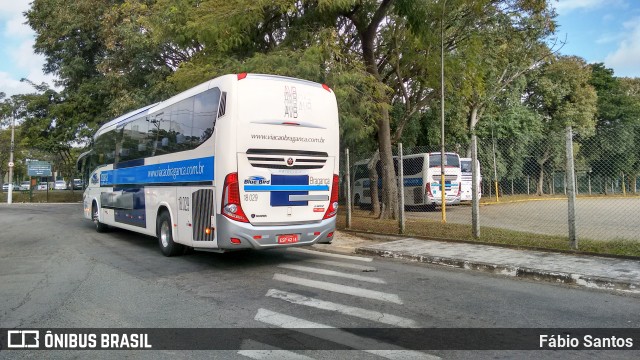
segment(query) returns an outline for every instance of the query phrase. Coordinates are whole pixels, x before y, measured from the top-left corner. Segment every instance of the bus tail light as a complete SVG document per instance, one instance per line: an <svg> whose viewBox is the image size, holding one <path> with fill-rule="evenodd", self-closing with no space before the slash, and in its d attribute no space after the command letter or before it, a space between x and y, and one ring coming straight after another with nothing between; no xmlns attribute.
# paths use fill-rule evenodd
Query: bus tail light
<svg viewBox="0 0 640 360"><path fill-rule="evenodd" d="M248 219L242 209L240 202L239 186L237 173L231 173L226 176L224 183L222 199L222 214L230 219L241 222L249 222Z"/></svg>
<svg viewBox="0 0 640 360"><path fill-rule="evenodd" d="M431 189L431 184L428 182L427 181L425 188L425 192L428 197L431 197L432 196Z"/></svg>
<svg viewBox="0 0 640 360"><path fill-rule="evenodd" d="M322 220L333 217L337 214L338 206L338 190L339 176L335 174L333 176L333 180L331 192L329 208L327 210Z"/></svg>

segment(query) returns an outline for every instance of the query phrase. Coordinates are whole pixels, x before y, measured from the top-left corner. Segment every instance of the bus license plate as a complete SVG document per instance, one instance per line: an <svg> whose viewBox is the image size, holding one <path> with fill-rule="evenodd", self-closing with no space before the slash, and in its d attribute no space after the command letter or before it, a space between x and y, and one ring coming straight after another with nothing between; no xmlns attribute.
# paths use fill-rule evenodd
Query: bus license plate
<svg viewBox="0 0 640 360"><path fill-rule="evenodd" d="M284 235L279 235L278 238L278 243L280 244L284 244L297 243L298 241L298 235L296 234L288 234Z"/></svg>

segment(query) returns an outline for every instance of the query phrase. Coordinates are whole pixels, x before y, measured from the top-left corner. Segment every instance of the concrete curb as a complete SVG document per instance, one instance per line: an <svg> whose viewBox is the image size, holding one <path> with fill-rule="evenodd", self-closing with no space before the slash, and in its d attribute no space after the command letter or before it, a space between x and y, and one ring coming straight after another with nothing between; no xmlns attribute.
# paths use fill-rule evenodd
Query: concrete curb
<svg viewBox="0 0 640 360"><path fill-rule="evenodd" d="M546 271L541 269L537 269L507 265L503 265L478 262L474 262L466 260L433 256L417 255L395 251L383 250L365 247L355 248L355 254L368 255L372 255L389 258L401 259L450 267L465 269L506 276L525 278L535 280L574 285L595 289L612 290L635 294L640 294L640 285L632 282L615 279L598 277L572 273Z"/></svg>

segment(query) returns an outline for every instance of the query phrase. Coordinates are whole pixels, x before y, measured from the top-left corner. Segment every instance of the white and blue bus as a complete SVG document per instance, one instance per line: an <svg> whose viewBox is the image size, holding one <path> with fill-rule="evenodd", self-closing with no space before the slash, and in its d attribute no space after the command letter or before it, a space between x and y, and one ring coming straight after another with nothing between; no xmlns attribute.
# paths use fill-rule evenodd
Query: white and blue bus
<svg viewBox="0 0 640 360"><path fill-rule="evenodd" d="M335 95L328 86L303 80L277 76L241 73L219 77L183 92L165 101L138 109L106 123L95 134L91 150L77 160L88 182L84 195L84 216L94 222L97 232L112 226L157 237L162 253L168 256L181 254L187 248L217 252L242 249L261 249L331 243L335 229L338 204L339 143L338 113Z"/></svg>
<svg viewBox="0 0 640 360"><path fill-rule="evenodd" d="M441 187L441 152L423 153L403 156L404 200L405 206L423 206L434 207L442 204ZM449 205L460 204L460 190L461 176L459 155L455 153L445 153L445 203ZM369 159L354 164L354 181L353 202L355 206L367 207L371 205L370 181L367 166ZM397 175L397 157L394 157L394 165ZM379 173L378 188L382 188L381 177ZM377 171L380 172L380 165L378 161Z"/></svg>
<svg viewBox="0 0 640 360"><path fill-rule="evenodd" d="M461 176L461 201L471 201L472 199L472 158L460 158ZM478 198L481 198L482 193L481 192L481 178L480 164L478 160L476 160L476 166L479 174L477 183L478 187Z"/></svg>

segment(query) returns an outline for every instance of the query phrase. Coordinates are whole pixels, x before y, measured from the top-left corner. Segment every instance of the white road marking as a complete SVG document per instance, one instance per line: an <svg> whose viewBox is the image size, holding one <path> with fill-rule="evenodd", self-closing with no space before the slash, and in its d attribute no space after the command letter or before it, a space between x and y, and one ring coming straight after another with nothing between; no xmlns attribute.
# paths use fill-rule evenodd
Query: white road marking
<svg viewBox="0 0 640 360"><path fill-rule="evenodd" d="M328 260L314 259L309 259L304 262L309 262L326 265L340 267L353 269L358 270L365 272L374 272L378 270L374 267L367 266L356 264L341 262Z"/></svg>
<svg viewBox="0 0 640 360"><path fill-rule="evenodd" d="M367 352L372 354L392 360L402 360L425 359L430 359L434 360L441 359L440 357L423 353L421 352L406 350L368 350Z"/></svg>
<svg viewBox="0 0 640 360"><path fill-rule="evenodd" d="M248 357L252 359L260 360L267 359L295 360L312 360L314 359L304 355L289 351L285 350L240 350L237 354Z"/></svg>
<svg viewBox="0 0 640 360"><path fill-rule="evenodd" d="M328 325L321 324L260 308L257 313L254 319L267 324L284 328L293 329L299 329L298 331L315 337L319 337L329 341L351 347L355 349L361 349L370 346L373 348L386 347L390 349L397 348L397 350L362 350L364 351L379 356L394 360L399 359L425 359L432 360L440 358L417 351L403 350L394 345L382 343L376 340L355 335ZM316 329L336 329L332 332L325 332L313 331Z"/></svg>
<svg viewBox="0 0 640 360"><path fill-rule="evenodd" d="M310 254L324 256L344 259L355 260L367 262L371 262L374 258L352 256L339 254L338 254L323 252L310 250L306 249L296 248L288 248L287 250L289 251Z"/></svg>
<svg viewBox="0 0 640 360"><path fill-rule="evenodd" d="M387 284L383 279L372 277L353 274L339 272L337 271L322 269L311 267L302 266L290 264L282 264L277 267L301 271L306 272L323 275L345 278L373 283L382 284Z"/></svg>
<svg viewBox="0 0 640 360"><path fill-rule="evenodd" d="M275 273L273 279L275 280L315 288L355 296L389 302L402 305L403 303L398 295L354 287L327 282L289 276L284 274Z"/></svg>
<svg viewBox="0 0 640 360"><path fill-rule="evenodd" d="M389 325L405 328L417 328L418 326L414 320L401 317L386 313L350 306L308 297L294 293L274 289L271 289L267 292L266 296L283 300L294 304L317 308L324 310L335 311L339 313L364 319Z"/></svg>

